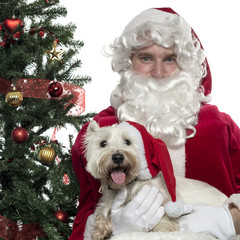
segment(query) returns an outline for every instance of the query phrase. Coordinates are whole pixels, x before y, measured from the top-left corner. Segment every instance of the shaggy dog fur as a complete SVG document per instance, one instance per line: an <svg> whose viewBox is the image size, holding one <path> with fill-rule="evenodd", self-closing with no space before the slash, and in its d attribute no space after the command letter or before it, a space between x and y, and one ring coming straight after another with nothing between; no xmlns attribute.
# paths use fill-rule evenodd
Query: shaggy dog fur
<svg viewBox="0 0 240 240"><path fill-rule="evenodd" d="M90 121L85 138L85 155L87 162L86 170L93 176L101 181L101 185L102 197L96 208L94 216L93 237L92 235L93 240L102 240L110 237L112 232L111 213L111 208L116 195L119 189L127 186L128 193L124 204L126 204L134 198L143 185L147 184L153 186L157 186L163 195L166 203L171 200L161 172L154 178L144 181L138 179L140 168L139 160L137 157L137 150L139 147L136 143L135 139L131 137L125 129L116 124L108 127L102 127L101 129L95 121ZM216 189L209 185L199 181L183 178L176 177L176 181L177 185L176 189L177 199L181 199L185 203L202 203L214 205L221 205L226 201L227 197ZM172 219L165 215L153 231L162 231L160 232L175 231L179 230L177 219Z"/></svg>

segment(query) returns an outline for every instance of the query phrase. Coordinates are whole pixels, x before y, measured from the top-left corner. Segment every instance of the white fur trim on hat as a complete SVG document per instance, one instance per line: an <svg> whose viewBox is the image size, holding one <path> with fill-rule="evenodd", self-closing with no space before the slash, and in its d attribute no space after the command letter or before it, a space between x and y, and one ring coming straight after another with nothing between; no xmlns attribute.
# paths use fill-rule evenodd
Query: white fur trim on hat
<svg viewBox="0 0 240 240"><path fill-rule="evenodd" d="M152 9L149 9L145 10L138 15L134 18L129 23L125 28L123 32L123 34L124 34L132 30L142 24L149 21L155 22L164 23L169 16L173 15L174 14L166 12L158 9L150 8ZM189 32L191 32L191 27L187 24L186 26ZM180 15L179 18L181 18Z"/></svg>
<svg viewBox="0 0 240 240"><path fill-rule="evenodd" d="M147 161L145 155L145 150L143 140L141 135L139 131L133 126L127 122L123 122L119 124L119 127L122 127L127 130L128 134L136 140L137 144L139 147L137 150L138 155L140 162L141 170L138 176L139 179L144 180L151 179L152 177L152 176L148 167Z"/></svg>

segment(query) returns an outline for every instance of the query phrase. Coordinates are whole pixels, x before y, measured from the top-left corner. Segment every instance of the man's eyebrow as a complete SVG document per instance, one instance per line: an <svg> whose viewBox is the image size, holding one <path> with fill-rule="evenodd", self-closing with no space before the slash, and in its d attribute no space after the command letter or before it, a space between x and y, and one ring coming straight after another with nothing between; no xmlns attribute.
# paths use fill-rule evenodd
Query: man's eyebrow
<svg viewBox="0 0 240 240"><path fill-rule="evenodd" d="M176 58L177 56L177 55L173 53L174 54L166 54L166 56L164 57L169 58Z"/></svg>
<svg viewBox="0 0 240 240"><path fill-rule="evenodd" d="M137 54L139 58L140 57L153 57L153 54L152 54L148 52L141 52Z"/></svg>
<svg viewBox="0 0 240 240"><path fill-rule="evenodd" d="M139 57L153 57L154 55L148 52L141 52L136 55ZM172 53L168 54L168 53L164 55L164 58L175 58L178 56L174 53Z"/></svg>

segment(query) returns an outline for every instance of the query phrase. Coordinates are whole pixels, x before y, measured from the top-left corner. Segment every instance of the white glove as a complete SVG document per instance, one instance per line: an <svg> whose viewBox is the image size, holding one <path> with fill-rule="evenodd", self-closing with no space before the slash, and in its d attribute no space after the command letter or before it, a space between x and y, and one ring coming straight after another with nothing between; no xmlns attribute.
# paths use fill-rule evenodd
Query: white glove
<svg viewBox="0 0 240 240"><path fill-rule="evenodd" d="M189 231L209 234L222 240L228 240L236 237L236 233L231 214L229 210L227 205L218 206L214 206L202 204L185 204L184 206L186 214L179 218L180 230L185 230Z"/></svg>
<svg viewBox="0 0 240 240"><path fill-rule="evenodd" d="M164 214L164 208L162 204L164 200L163 195L159 191L157 187L152 187L148 185L144 185L142 189L139 192L134 198L134 199L125 206L121 206L126 198L127 194L126 188L121 190L117 195L114 201L111 212L111 217L113 225L113 235L117 235L122 233L131 232L147 232L152 229L153 229L155 225L159 222Z"/></svg>

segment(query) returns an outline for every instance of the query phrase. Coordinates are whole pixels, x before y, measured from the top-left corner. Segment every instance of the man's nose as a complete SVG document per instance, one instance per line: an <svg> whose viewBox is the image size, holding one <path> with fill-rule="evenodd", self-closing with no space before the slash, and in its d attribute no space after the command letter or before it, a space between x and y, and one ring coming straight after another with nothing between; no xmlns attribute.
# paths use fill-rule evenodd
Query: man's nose
<svg viewBox="0 0 240 240"><path fill-rule="evenodd" d="M164 68L161 62L155 61L157 62L153 62L155 63L153 64L151 73L152 77L159 78L164 77L165 73L164 72Z"/></svg>

